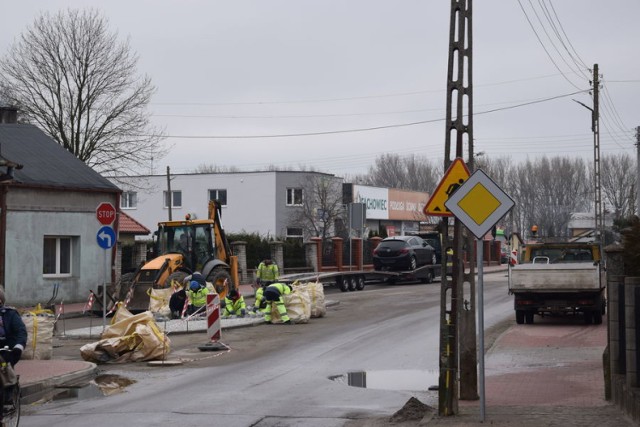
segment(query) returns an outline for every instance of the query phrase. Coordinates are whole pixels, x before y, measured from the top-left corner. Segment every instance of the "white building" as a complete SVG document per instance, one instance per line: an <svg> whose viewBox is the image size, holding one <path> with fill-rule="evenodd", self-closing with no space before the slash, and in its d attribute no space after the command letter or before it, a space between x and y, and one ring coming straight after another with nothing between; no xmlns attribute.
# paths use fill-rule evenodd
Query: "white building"
<svg viewBox="0 0 640 427"><path fill-rule="evenodd" d="M257 233L262 236L283 237L302 237L302 229L299 225L292 223L292 213L297 209L301 209L304 195L303 188L310 178L335 179L338 184L342 184L342 179L325 173L300 171L260 171L254 172L201 173L171 174L169 181L166 175L149 175L117 179L123 191L121 202L121 209L151 230L155 230L159 221L183 219L188 213L197 218L207 218L208 200L215 199L222 203L222 223L227 233ZM170 190L172 197L167 197ZM168 206L171 199L171 210Z"/></svg>

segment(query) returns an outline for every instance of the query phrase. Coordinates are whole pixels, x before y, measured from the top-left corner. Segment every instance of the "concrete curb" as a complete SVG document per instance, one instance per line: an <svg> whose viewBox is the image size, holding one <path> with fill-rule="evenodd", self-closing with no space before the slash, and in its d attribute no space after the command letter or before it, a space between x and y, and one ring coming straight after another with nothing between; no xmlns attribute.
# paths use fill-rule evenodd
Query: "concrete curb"
<svg viewBox="0 0 640 427"><path fill-rule="evenodd" d="M67 384L86 382L94 378L98 371L97 365L91 362L81 361L73 361L74 365L82 366L73 369L66 373L36 380L29 383L21 384L21 403L26 404L34 403L44 398L51 393L51 391L57 387ZM46 361L49 369L59 361L53 360Z"/></svg>

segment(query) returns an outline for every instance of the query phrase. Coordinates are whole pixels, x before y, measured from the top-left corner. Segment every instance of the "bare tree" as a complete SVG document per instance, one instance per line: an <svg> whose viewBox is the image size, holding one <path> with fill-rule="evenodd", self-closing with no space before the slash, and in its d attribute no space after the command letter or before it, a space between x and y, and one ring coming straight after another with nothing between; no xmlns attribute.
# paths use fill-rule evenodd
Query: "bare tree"
<svg viewBox="0 0 640 427"><path fill-rule="evenodd" d="M289 218L293 225L303 228L305 237L313 236L325 239L334 233L337 222L342 220L344 212L342 200L342 192L341 179L330 176L321 176L308 176L302 184L302 206L294 211Z"/></svg>
<svg viewBox="0 0 640 427"><path fill-rule="evenodd" d="M361 176L355 176L353 182L358 184L402 189L426 192L430 192L434 191L443 173L441 166L435 166L433 162L424 157L413 155L402 157L396 154L384 154L375 159L375 165L369 168L367 175Z"/></svg>
<svg viewBox="0 0 640 427"><path fill-rule="evenodd" d="M588 168L584 161L579 158L574 159L563 157L546 158L546 156L533 161L529 160L517 166L514 173L515 186L510 187L511 195L516 202L513 214L516 229L525 232L534 224L538 226L539 236L552 237L567 237L569 223L572 213L582 211L588 208L588 200L592 192L587 174Z"/></svg>
<svg viewBox="0 0 640 427"><path fill-rule="evenodd" d="M612 209L614 216L614 220L629 218L634 214L636 202L636 169L635 160L627 153L622 153L615 155L602 156L601 179L601 183L604 199L607 205Z"/></svg>
<svg viewBox="0 0 640 427"><path fill-rule="evenodd" d="M95 11L69 10L54 14L42 13L11 47L8 53L0 62L0 91L8 102L18 107L29 122L34 123L61 145L91 167L107 176L139 174L142 167L163 156L159 141L162 133L151 127L146 109L155 89L148 77L135 76L138 57L131 52L128 42L118 42L116 33L110 33L107 27L108 21Z"/></svg>
<svg viewBox="0 0 640 427"><path fill-rule="evenodd" d="M195 173L215 173L236 172L240 172L239 168L235 166L221 166L214 164L200 164L192 171Z"/></svg>

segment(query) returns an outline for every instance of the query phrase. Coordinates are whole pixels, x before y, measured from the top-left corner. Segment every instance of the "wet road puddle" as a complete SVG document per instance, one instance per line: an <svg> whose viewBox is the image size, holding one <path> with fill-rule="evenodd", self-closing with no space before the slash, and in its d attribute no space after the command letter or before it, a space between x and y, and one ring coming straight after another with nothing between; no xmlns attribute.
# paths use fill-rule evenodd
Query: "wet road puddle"
<svg viewBox="0 0 640 427"><path fill-rule="evenodd" d="M66 387L58 387L51 398L51 400L78 399L85 399L95 397L102 397L123 392L126 387L137 382L123 376L109 374L99 375L88 383L80 386Z"/></svg>
<svg viewBox="0 0 640 427"><path fill-rule="evenodd" d="M354 387L384 390L417 391L437 390L438 386L439 374L438 370L378 370L376 371L358 371L329 377L330 380Z"/></svg>

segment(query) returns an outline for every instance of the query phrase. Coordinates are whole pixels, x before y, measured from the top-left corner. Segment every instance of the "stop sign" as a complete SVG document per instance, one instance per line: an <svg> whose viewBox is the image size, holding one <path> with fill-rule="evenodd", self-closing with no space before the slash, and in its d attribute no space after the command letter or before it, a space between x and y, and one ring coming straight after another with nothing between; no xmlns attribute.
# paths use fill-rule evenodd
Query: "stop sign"
<svg viewBox="0 0 640 427"><path fill-rule="evenodd" d="M105 202L101 202L96 209L96 216L99 222L104 225L109 225L113 223L116 217L116 211L114 207L111 203Z"/></svg>

